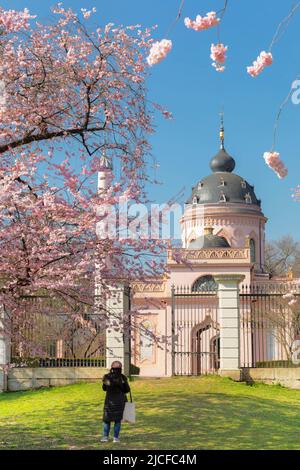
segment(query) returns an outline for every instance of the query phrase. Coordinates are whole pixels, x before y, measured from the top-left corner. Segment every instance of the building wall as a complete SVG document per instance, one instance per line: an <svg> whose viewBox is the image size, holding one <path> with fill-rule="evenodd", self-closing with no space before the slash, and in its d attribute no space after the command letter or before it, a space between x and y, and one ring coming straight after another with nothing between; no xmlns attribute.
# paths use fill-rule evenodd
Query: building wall
<svg viewBox="0 0 300 470"><path fill-rule="evenodd" d="M132 347L133 363L140 368L140 376L168 376L172 374L171 340L172 318L172 286L190 288L198 278L206 275L235 274L244 277L246 285L251 283L251 266L249 254L249 249L229 249L229 253L226 249L219 249L203 250L209 257L205 259L204 252L201 257L201 250L195 250L195 258L189 263L182 262L178 263L173 259L168 257L169 276L161 282L161 290L154 284L145 285L145 289L139 289L133 299L134 309L138 312L135 316L135 335ZM148 349L141 344L141 329L143 322L147 322L154 335L153 344L148 341ZM228 253L225 258L223 252Z"/></svg>
<svg viewBox="0 0 300 470"><path fill-rule="evenodd" d="M168 285L170 292L172 284L176 286L192 286L197 279L202 276L209 275L214 276L218 274L240 274L245 276L244 283L248 285L251 280L251 273L248 265L242 266L238 264L235 267L233 264L226 266L227 265L219 266L214 266L208 262L205 264L201 265L200 269L191 269L191 267L186 266L182 266L175 270L174 268L170 274L170 279Z"/></svg>
<svg viewBox="0 0 300 470"><path fill-rule="evenodd" d="M171 327L171 311L166 307L159 309L151 308L151 303L150 301L148 309L140 309L134 320L134 330L133 339L131 344L132 362L135 366L139 367L141 376L158 377L167 376L171 376L171 358L170 349Z"/></svg>
<svg viewBox="0 0 300 470"><path fill-rule="evenodd" d="M213 234L222 236L226 238L232 248L241 248L245 246L247 236L255 241L256 251L256 262L260 265L264 265L265 227L266 219L261 211L259 207L240 204L224 204L224 207L220 204L205 204L207 205L188 206L181 220L182 238L183 248L188 248L189 242L203 235L205 226L212 226L214 230Z"/></svg>

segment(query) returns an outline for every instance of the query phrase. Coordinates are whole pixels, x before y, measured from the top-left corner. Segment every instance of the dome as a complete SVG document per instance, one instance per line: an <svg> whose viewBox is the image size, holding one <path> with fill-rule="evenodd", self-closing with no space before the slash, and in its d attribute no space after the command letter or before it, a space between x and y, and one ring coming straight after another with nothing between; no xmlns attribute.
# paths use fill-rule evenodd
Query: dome
<svg viewBox="0 0 300 470"><path fill-rule="evenodd" d="M257 199L254 191L254 187L249 184L245 179L233 173L235 166L235 159L227 153L224 144L224 130L223 115L222 113L220 133L220 151L210 160L210 167L213 173L201 180L200 180L196 186L192 188L192 193L186 204L219 204L226 203L247 204L251 206L256 206L260 207L261 201Z"/></svg>
<svg viewBox="0 0 300 470"><path fill-rule="evenodd" d="M196 239L190 242L188 246L188 249L198 250L208 248L230 248L230 246L227 240L223 237L217 235L213 235L213 228L204 228L204 235L199 237Z"/></svg>
<svg viewBox="0 0 300 470"><path fill-rule="evenodd" d="M216 154L216 156L211 159L210 163L210 167L213 172L231 172L234 170L235 166L235 162L234 158L229 155L226 151L224 147L221 147L220 151Z"/></svg>
<svg viewBox="0 0 300 470"><path fill-rule="evenodd" d="M257 199L254 191L254 187L241 177L233 173L223 171L214 172L214 173L199 181L197 185L193 188L192 193L187 202L188 204L233 203L246 204L260 206L261 201Z"/></svg>
<svg viewBox="0 0 300 470"><path fill-rule="evenodd" d="M260 207L261 201L256 197L253 186L252 186L244 179L232 172L235 167L235 160L226 151L223 145L216 156L211 159L210 166L213 173L199 181L197 185L193 188L191 196L187 201L187 204L216 204L225 203L248 204L258 206Z"/></svg>

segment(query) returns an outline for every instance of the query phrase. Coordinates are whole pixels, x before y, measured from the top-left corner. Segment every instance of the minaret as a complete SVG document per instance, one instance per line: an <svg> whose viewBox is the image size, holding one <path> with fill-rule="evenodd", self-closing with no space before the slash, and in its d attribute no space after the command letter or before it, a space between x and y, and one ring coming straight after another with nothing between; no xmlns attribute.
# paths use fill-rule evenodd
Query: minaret
<svg viewBox="0 0 300 470"><path fill-rule="evenodd" d="M98 192L102 192L107 191L110 186L112 180L113 174L112 175L113 168L111 160L107 157L106 153L105 149L100 159L100 166L98 174Z"/></svg>
<svg viewBox="0 0 300 470"><path fill-rule="evenodd" d="M103 289L104 281L102 277L103 268L107 268L108 262L108 256L99 263L96 259L95 262L95 313L103 317L105 319L102 324L100 320L101 328L105 330L107 326L106 323L106 304L107 302L105 289ZM109 188L113 178L112 170L113 170L112 164L110 160L107 156L105 150L104 150L99 162L99 166L97 186L98 195L105 200L105 196ZM105 239L108 237L107 220L109 216L109 207L104 203L98 205L97 210L97 215L101 220L96 223L96 234L99 239Z"/></svg>
<svg viewBox="0 0 300 470"><path fill-rule="evenodd" d="M98 216L105 216L102 220L97 223L96 232L99 238L102 239L109 237L110 223L113 222L113 216L115 212L109 204L105 204L105 198L111 186L113 178L113 168L111 160L107 156L105 150L104 150L99 162L98 181L97 186L98 194L104 198L104 200L101 204L97 209Z"/></svg>
<svg viewBox="0 0 300 470"><path fill-rule="evenodd" d="M129 375L130 365L130 330L128 330L128 312L130 304L128 294L128 290L123 282L115 282L111 284L109 279L103 279L100 267L96 264L95 287L95 311L103 315L104 320L102 328L104 329L106 340L106 368L110 368L112 363L117 360L123 364L123 368L125 375ZM116 237L116 212L114 206L103 203L98 209L98 216L105 215L104 219L97 223L96 232L99 238L106 239L112 237ZM100 160L100 166L98 174L98 194L103 197L110 189L113 178L113 168L112 163L104 151ZM112 259L108 253L103 263L106 271L113 271Z"/></svg>

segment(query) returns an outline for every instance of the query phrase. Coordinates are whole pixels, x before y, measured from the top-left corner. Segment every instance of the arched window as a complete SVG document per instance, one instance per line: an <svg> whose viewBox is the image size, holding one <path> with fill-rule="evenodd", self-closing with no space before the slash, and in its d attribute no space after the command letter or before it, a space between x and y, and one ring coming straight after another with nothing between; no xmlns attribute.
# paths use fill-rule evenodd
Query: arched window
<svg viewBox="0 0 300 470"><path fill-rule="evenodd" d="M205 275L197 279L194 283L192 287L192 292L200 292L213 291L217 290L217 284L214 279L213 276L209 275Z"/></svg>
<svg viewBox="0 0 300 470"><path fill-rule="evenodd" d="M255 263L256 261L256 250L255 241L252 239L250 239L250 258L251 262Z"/></svg>

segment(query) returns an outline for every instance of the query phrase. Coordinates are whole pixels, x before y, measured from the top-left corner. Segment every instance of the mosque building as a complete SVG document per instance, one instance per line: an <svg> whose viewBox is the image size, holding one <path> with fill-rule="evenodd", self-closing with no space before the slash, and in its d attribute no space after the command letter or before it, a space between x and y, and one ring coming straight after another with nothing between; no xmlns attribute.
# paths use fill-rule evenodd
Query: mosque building
<svg viewBox="0 0 300 470"><path fill-rule="evenodd" d="M215 277L222 274L240 275L244 285L268 283L270 277L264 268L265 238L265 227L267 220L262 210L261 200L257 198L253 185L249 184L245 178L235 173L236 161L226 151L224 141L224 127L222 118L220 134L220 149L210 162L211 173L197 182L185 204L184 213L180 220L182 245L180 261L174 253L175 249L168 252L167 262L168 274L162 279L157 279L147 283L136 283L133 287L133 303L139 314L136 320L138 326L131 347L132 362L139 368L142 375L171 375L175 368L188 375L198 373L200 369L208 371L218 366L211 363L211 357L217 353L219 334L217 311L217 298L202 295L201 301L198 295L216 288ZM172 365L172 356L168 350L167 339L174 335L174 321L177 321L178 359L182 364ZM177 320L174 319L174 299L181 304ZM194 356L201 362L204 356L204 348L207 355L205 364L195 364ZM191 307L191 302L199 302L195 307ZM191 297L198 293L197 301ZM250 342L248 336L245 341Z"/></svg>

